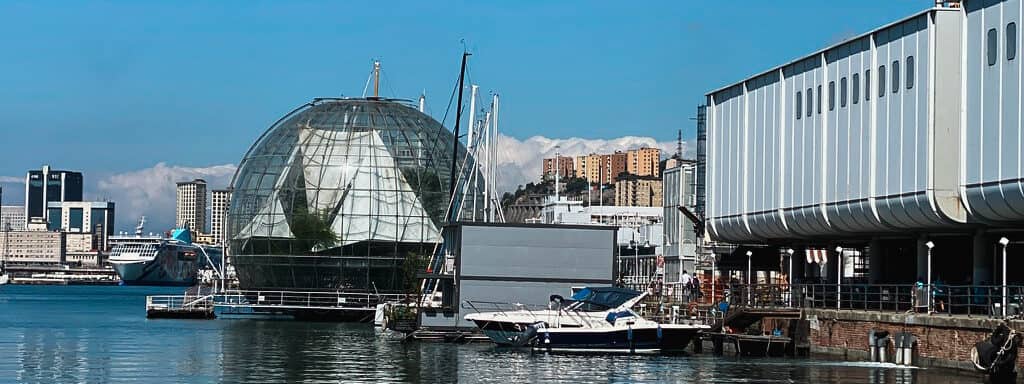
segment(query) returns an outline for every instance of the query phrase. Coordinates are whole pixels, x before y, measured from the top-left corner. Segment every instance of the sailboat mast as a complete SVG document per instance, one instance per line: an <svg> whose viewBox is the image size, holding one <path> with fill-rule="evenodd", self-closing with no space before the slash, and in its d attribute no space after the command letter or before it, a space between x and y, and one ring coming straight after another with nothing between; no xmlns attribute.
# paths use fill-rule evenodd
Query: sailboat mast
<svg viewBox="0 0 1024 384"><path fill-rule="evenodd" d="M486 223L491 221L490 214L490 179L493 177L491 173L491 124L491 120L492 112L488 111L485 115L484 121L482 128L484 131L483 160L483 172L484 176L483 187L483 219Z"/></svg>
<svg viewBox="0 0 1024 384"><path fill-rule="evenodd" d="M478 172L477 161L477 146L474 140L479 126L476 120L476 102L478 86L470 84L471 89L469 113L469 122L470 126L468 128L466 146L473 160L470 169L470 175L467 179L472 199L471 220L476 222L476 212L477 208L476 204L477 186L477 177Z"/></svg>
<svg viewBox="0 0 1024 384"><path fill-rule="evenodd" d="M497 161L498 135L498 120L499 98L498 94L493 94L491 117L492 120L491 127L493 133L492 144L492 148L490 152L491 160L489 164L490 167L488 180L491 184L491 191L497 195L495 179ZM495 213L500 207L500 201L496 201L490 214L490 221L495 222Z"/></svg>
<svg viewBox="0 0 1024 384"><path fill-rule="evenodd" d="M468 57L471 55L468 51L463 53L459 78L458 95L456 116L454 132L452 160L450 175L449 198L454 201L455 188L456 184L456 173L458 154L458 150L460 127L462 112L462 104L465 73ZM451 223L454 216L454 209L449 209L449 213L448 222Z"/></svg>

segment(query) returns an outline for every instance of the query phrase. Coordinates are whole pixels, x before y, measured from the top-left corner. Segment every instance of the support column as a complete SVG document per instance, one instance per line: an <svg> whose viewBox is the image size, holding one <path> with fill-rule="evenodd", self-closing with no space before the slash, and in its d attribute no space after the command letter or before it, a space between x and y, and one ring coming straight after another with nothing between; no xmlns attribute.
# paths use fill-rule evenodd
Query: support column
<svg viewBox="0 0 1024 384"><path fill-rule="evenodd" d="M839 267L842 259L841 255L837 253L834 249L829 248L825 251L828 252L829 257L828 261L825 265L825 268L827 276L826 280L830 283L835 283L841 280L841 276L839 276Z"/></svg>
<svg viewBox="0 0 1024 384"><path fill-rule="evenodd" d="M877 237L870 240L867 251L869 260L869 284L878 284L885 281L883 261L883 252L882 243Z"/></svg>
<svg viewBox="0 0 1024 384"><path fill-rule="evenodd" d="M984 282L992 285L996 280L994 277L993 256L991 252L993 246L987 243L985 234L983 230L979 228L972 237L973 272L972 274L973 284L980 284Z"/></svg>
<svg viewBox="0 0 1024 384"><path fill-rule="evenodd" d="M928 239L926 235L920 235L916 240L916 260L917 272L914 279L921 278L922 282L928 282L928 258L927 260L928 249L926 245Z"/></svg>

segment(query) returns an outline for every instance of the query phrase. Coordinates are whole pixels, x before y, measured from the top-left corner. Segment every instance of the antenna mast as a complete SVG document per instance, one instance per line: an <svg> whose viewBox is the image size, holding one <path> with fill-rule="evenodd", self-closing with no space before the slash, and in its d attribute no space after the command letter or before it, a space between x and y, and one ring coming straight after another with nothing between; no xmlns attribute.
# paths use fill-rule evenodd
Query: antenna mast
<svg viewBox="0 0 1024 384"><path fill-rule="evenodd" d="M682 149L683 151L682 136L681 129L679 129L677 133L677 150L675 156L677 158L682 158Z"/></svg>

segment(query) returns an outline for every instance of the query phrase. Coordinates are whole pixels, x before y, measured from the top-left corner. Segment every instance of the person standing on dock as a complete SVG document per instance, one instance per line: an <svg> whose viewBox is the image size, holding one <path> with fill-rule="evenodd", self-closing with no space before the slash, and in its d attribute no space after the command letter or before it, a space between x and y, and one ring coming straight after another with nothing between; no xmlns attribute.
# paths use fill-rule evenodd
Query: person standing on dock
<svg viewBox="0 0 1024 384"><path fill-rule="evenodd" d="M684 270L681 278L682 292L682 297L684 302L690 302L692 295L693 281L691 275L688 274L688 271Z"/></svg>

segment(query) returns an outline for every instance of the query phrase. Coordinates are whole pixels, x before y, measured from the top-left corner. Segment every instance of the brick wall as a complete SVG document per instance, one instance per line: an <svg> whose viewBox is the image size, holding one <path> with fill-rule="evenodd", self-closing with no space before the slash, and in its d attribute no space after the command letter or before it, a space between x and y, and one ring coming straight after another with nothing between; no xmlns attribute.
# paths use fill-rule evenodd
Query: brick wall
<svg viewBox="0 0 1024 384"><path fill-rule="evenodd" d="M970 361L970 351L976 342L983 340L999 322L993 319L953 317L939 315L877 314L845 311L815 311L807 314L817 316L818 324L817 330L812 327L810 337L812 346L835 351L856 351L860 355L868 354L868 335L872 329L889 331L891 343L888 356L893 356L894 350L892 346L895 334L899 332L909 332L918 339L917 366L936 366L969 369L973 367ZM1024 324L1018 320L1010 324L1011 328L1024 330ZM1024 366L1024 352L1018 356L1018 366Z"/></svg>

